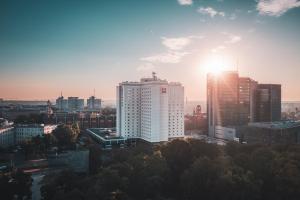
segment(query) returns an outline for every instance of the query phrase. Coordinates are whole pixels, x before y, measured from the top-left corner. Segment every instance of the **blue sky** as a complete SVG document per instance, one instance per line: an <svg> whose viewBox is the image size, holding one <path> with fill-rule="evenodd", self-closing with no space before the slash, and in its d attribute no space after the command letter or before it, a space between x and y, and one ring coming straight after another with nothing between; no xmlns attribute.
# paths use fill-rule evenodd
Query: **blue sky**
<svg viewBox="0 0 300 200"><path fill-rule="evenodd" d="M127 80L137 80L144 76L150 75L152 71L156 71L160 77L173 81L180 81L185 85L186 95L189 99L198 100L206 100L206 82L205 75L215 63L222 59L222 65L229 69L239 69L241 76L248 76L263 83L281 83L283 87L283 99L288 100L300 100L299 78L300 70L300 39L300 2L296 0L180 0L126 0L70 1L56 0L16 1L0 1L0 97L4 98L33 99L54 99L62 91L65 96L76 96L87 97L92 94L95 87L97 96L106 99L115 99L115 87L119 82Z"/></svg>

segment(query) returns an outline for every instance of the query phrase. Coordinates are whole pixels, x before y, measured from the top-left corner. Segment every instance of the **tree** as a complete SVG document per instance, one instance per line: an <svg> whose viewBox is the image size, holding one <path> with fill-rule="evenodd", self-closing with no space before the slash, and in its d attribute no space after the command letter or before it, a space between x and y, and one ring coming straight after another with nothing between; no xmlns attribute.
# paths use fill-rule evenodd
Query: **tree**
<svg viewBox="0 0 300 200"><path fill-rule="evenodd" d="M58 127L51 133L55 136L55 137L59 146L62 147L72 147L72 145L74 145L78 136L78 132L75 128L75 130L71 127L66 125L62 125Z"/></svg>

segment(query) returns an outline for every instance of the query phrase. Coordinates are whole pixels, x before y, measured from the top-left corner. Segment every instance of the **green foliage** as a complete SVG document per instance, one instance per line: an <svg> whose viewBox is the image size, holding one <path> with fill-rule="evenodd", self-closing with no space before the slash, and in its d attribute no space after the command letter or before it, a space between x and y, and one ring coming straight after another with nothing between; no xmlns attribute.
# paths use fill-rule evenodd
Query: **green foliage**
<svg viewBox="0 0 300 200"><path fill-rule="evenodd" d="M57 144L61 147L69 148L73 146L74 146L75 143L80 132L80 130L78 124L74 124L70 126L68 125L61 125L56 128L52 133L55 137L57 141Z"/></svg>
<svg viewBox="0 0 300 200"><path fill-rule="evenodd" d="M114 199L137 200L143 199L164 200L179 200L183 199L190 200L206 199L211 200L262 200L266 199L279 200L293 200L300 199L300 146L280 146L244 145L231 143L224 147L206 143L198 140L175 140L165 145L155 146L140 144L135 148L125 149L117 149L110 151L101 151L95 147L91 149L93 162L93 171L90 175L80 176L72 172L64 172L57 175L51 175L45 178L42 188L42 195L45 200L60 199L99 199L110 200Z"/></svg>
<svg viewBox="0 0 300 200"><path fill-rule="evenodd" d="M10 200L15 199L16 196L18 200L19 199L31 199L31 190L32 180L30 175L28 174L24 174L22 171L18 170L9 175L1 175L0 178L0 189L1 199L5 199Z"/></svg>

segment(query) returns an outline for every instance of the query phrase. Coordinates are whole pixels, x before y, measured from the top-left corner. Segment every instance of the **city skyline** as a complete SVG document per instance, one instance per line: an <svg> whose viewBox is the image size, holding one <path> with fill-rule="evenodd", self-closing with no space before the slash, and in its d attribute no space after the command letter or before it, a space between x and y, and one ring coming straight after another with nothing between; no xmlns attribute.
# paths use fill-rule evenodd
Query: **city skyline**
<svg viewBox="0 0 300 200"><path fill-rule="evenodd" d="M296 0L251 0L247 1L229 0L215 0L209 1L189 0L145 1L130 0L121 2L107 1L90 1L89 3L81 1L25 1L1 1L0 6L0 24L2 28L0 35L0 98L29 100L36 99L56 99L62 91L64 96L77 96L86 98L92 95L95 88L97 98L115 100L115 86L120 82L126 80L134 80L138 81L140 77L150 77L152 71L157 72L160 77L164 77L170 81L179 81L185 86L185 94L189 100L206 100L206 73L217 70L238 70L241 76L251 77L259 82L267 83L282 84L282 97L284 101L293 101L300 100L299 84L300 64L300 45L299 41L300 29L297 21L300 17L300 2Z"/></svg>

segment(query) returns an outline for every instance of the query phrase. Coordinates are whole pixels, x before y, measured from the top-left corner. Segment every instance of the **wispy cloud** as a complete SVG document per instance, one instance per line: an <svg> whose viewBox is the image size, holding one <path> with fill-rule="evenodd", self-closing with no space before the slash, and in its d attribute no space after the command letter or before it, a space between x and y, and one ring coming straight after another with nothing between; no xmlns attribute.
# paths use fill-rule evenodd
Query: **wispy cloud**
<svg viewBox="0 0 300 200"><path fill-rule="evenodd" d="M162 37L162 44L166 47L171 50L181 50L190 44L191 44L193 39L202 39L205 37L200 35L199 36L195 35L191 35L193 36L181 37L172 37L174 38L166 37Z"/></svg>
<svg viewBox="0 0 300 200"><path fill-rule="evenodd" d="M187 52L181 52L173 51L169 51L164 53L154 55L152 56L141 58L142 61L144 61L158 63L168 63L175 64L181 62L182 58L187 55L191 53Z"/></svg>
<svg viewBox="0 0 300 200"><path fill-rule="evenodd" d="M156 67L151 63L144 63L142 64L137 67L137 71L149 71L154 69Z"/></svg>
<svg viewBox="0 0 300 200"><path fill-rule="evenodd" d="M228 36L230 38L224 42L226 43L224 44L234 44L240 42L242 39L242 37L240 36L225 32L223 32L223 34Z"/></svg>
<svg viewBox="0 0 300 200"><path fill-rule="evenodd" d="M193 0L177 0L180 5L192 5L193 4Z"/></svg>
<svg viewBox="0 0 300 200"><path fill-rule="evenodd" d="M222 45L221 45L217 47L212 49L211 52L216 53L221 51L225 49L226 47Z"/></svg>
<svg viewBox="0 0 300 200"><path fill-rule="evenodd" d="M218 11L211 7L205 7L207 8L203 7L199 7L201 8L198 8L197 12L198 12L204 15L208 15L213 18L214 17L218 15L224 17L225 17L226 14L224 12Z"/></svg>
<svg viewBox="0 0 300 200"><path fill-rule="evenodd" d="M156 54L146 57L141 58L140 60L152 63L169 63L173 64L181 62L182 58L187 55L191 53L191 52L185 50L185 48L193 42L193 40L202 39L205 37L201 35L189 35L191 36L181 37L161 37L161 41L162 45L166 47L167 51L162 53Z"/></svg>
<svg viewBox="0 0 300 200"><path fill-rule="evenodd" d="M300 1L298 0L259 0L257 5L257 9L261 15L277 16L278 17L280 16L289 10L293 8L300 7Z"/></svg>
<svg viewBox="0 0 300 200"><path fill-rule="evenodd" d="M191 39L189 37L185 37L173 38L162 37L162 44L171 50L180 50L182 49L191 43Z"/></svg>

